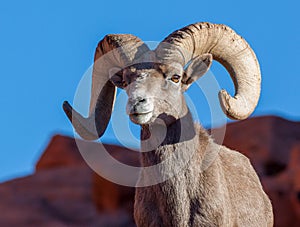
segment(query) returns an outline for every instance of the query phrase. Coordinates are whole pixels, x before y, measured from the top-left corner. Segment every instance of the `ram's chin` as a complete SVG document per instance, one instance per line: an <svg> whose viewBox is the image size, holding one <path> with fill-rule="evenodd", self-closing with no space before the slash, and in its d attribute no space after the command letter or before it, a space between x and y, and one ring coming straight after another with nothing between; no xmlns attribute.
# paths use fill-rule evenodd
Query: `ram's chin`
<svg viewBox="0 0 300 227"><path fill-rule="evenodd" d="M153 115L152 112L148 112L150 113L140 113L130 114L130 120L134 123L139 125L143 125L149 123Z"/></svg>

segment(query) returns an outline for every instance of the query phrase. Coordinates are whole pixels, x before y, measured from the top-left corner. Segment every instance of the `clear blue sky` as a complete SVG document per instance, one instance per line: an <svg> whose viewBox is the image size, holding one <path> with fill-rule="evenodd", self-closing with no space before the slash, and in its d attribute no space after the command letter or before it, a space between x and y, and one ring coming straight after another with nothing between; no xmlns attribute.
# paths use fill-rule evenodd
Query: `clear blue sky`
<svg viewBox="0 0 300 227"><path fill-rule="evenodd" d="M251 44L257 55L261 65L263 79L261 100L253 116L272 114L280 115L292 120L300 120L300 112L299 93L300 77L299 62L300 50L299 1L263 1L259 0L247 1L188 1L150 1L146 2L138 1L80 1L34 0L20 1L13 0L0 2L0 114L1 119L0 144L1 157L0 162L0 181L29 174L34 170L34 165L53 134L58 133L72 135L72 129L60 106L65 99L72 102L76 88L83 74L91 64L93 60L94 50L99 40L109 33L131 33L138 36L146 41L159 41L174 30L195 22L206 21L227 24L244 37ZM229 77L216 63L213 71L223 87L231 87ZM110 129L104 136L103 141L114 142L113 134ZM209 125L209 118L199 116L204 125ZM200 103L197 107L198 112L205 113Z"/></svg>

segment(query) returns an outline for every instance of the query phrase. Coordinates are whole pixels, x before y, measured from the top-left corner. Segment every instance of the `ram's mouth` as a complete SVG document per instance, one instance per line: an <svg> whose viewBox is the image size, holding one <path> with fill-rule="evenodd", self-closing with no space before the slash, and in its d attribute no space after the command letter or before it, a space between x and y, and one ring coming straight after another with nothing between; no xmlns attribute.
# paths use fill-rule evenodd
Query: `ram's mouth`
<svg viewBox="0 0 300 227"><path fill-rule="evenodd" d="M129 116L132 122L136 124L142 125L148 123L152 117L152 111L149 112L137 113L138 112L129 114Z"/></svg>

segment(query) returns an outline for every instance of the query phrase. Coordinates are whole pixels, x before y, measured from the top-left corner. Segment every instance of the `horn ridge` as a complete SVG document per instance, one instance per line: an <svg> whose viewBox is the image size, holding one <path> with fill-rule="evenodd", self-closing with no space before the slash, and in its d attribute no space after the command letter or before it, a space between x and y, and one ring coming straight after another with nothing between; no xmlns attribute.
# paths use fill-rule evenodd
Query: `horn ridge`
<svg viewBox="0 0 300 227"><path fill-rule="evenodd" d="M184 66L194 57L207 53L212 54L213 59L221 63L229 73L235 86L235 94L232 98L225 90L219 92L219 96L220 104L224 112L229 118L239 120L247 118L254 110L259 100L261 83L261 75L258 61L254 52L248 43L230 27L222 24L214 24L206 22L201 22L187 26L172 33L163 40L155 50L158 57L167 61L176 61Z"/></svg>

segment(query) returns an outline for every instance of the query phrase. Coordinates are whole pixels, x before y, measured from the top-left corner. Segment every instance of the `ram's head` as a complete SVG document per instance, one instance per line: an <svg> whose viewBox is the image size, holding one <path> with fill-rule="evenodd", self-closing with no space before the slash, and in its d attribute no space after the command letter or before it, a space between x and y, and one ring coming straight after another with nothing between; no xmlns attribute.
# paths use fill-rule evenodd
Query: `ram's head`
<svg viewBox="0 0 300 227"><path fill-rule="evenodd" d="M233 119L245 119L252 113L258 101L260 93L260 69L255 54L243 38L238 35L231 29L224 25L205 23L196 23L188 26L172 33L152 51L139 39L132 35L109 35L99 42L95 55L95 61L93 71L91 96L89 117L85 118L78 113L65 101L63 107L68 117L71 121L75 129L82 138L90 140L96 139L102 136L109 122L114 103L116 86L125 90L128 96L127 113L133 122L142 125L149 124L160 117L167 125L187 114L187 107L184 99L183 92L209 69L213 59L221 63L228 71L234 83L236 92L233 98L224 90L220 90L219 97L221 106L226 115Z"/></svg>

